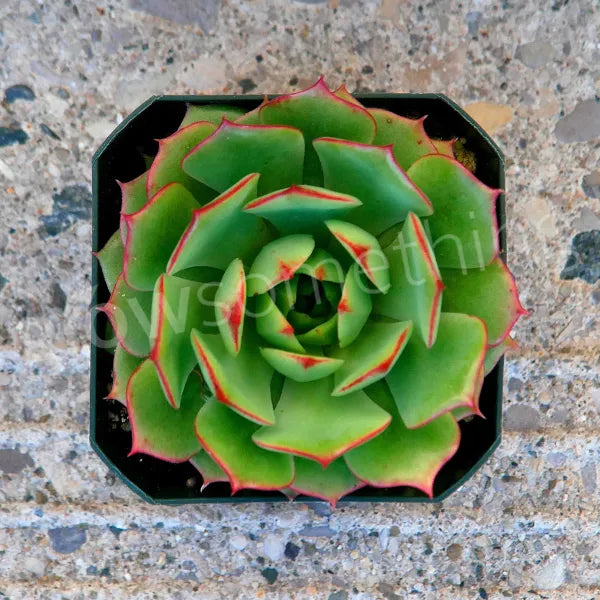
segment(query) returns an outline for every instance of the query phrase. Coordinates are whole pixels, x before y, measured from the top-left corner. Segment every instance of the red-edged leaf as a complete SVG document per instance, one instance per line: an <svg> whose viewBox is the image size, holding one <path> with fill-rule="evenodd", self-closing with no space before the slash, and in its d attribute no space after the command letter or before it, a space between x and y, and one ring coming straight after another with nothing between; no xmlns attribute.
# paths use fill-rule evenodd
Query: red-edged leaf
<svg viewBox="0 0 600 600"><path fill-rule="evenodd" d="M117 278L121 274L123 267L124 248L121 236L120 231L116 231L109 239L103 248L98 252L94 254L100 263L103 275L107 286L110 292L114 288Z"/></svg>
<svg viewBox="0 0 600 600"><path fill-rule="evenodd" d="M327 377L340 368L344 361L320 355L311 355L283 350L274 348L260 348L261 355L275 370L287 377L299 382L306 382Z"/></svg>
<svg viewBox="0 0 600 600"><path fill-rule="evenodd" d="M255 307L255 314L256 328L259 335L268 343L277 347L294 352L304 352L303 348L296 338L293 326L289 322L280 310L278 306L273 300L270 293L260 295L256 298Z"/></svg>
<svg viewBox="0 0 600 600"><path fill-rule="evenodd" d="M127 227L123 218L126 215L132 214L140 210L146 203L148 199L146 188L149 170L132 180L124 183L117 181L120 187L122 199L121 207L120 231L123 242L126 242L127 232Z"/></svg>
<svg viewBox="0 0 600 600"><path fill-rule="evenodd" d="M209 122L215 126L221 125L223 118L233 121L240 118L245 114L244 110L238 107L215 104L206 104L200 105L188 104L185 116L179 128L180 130L192 124L203 121Z"/></svg>
<svg viewBox="0 0 600 600"><path fill-rule="evenodd" d="M217 482L229 482L229 477L218 464L212 459L208 453L203 450L188 460L198 471L201 474L203 481L201 488L202 492L209 484Z"/></svg>
<svg viewBox="0 0 600 600"><path fill-rule="evenodd" d="M125 405L126 403L126 392L128 381L133 373L145 359L129 354L121 345L117 345L114 355L112 377L112 385L110 393L106 397L107 400L116 400Z"/></svg>
<svg viewBox="0 0 600 600"><path fill-rule="evenodd" d="M450 140L445 140L431 139L431 141L435 147L437 153L445 155L454 158L453 148L458 138L454 138Z"/></svg>
<svg viewBox="0 0 600 600"><path fill-rule="evenodd" d="M218 327L227 350L233 355L237 355L241 346L246 306L246 285L244 268L240 259L234 259L225 272L221 281L215 297L215 314Z"/></svg>
<svg viewBox="0 0 600 600"><path fill-rule="evenodd" d="M357 338L371 313L372 307L372 295L371 290L362 278L363 276L357 263L354 263L347 273L342 292L337 308L338 320L338 335L340 348L344 348L353 342Z"/></svg>
<svg viewBox="0 0 600 600"><path fill-rule="evenodd" d="M513 350L517 350L519 347L516 341L508 335L501 343L488 349L484 361L484 369L485 375L488 375L494 368L502 356L508 351Z"/></svg>

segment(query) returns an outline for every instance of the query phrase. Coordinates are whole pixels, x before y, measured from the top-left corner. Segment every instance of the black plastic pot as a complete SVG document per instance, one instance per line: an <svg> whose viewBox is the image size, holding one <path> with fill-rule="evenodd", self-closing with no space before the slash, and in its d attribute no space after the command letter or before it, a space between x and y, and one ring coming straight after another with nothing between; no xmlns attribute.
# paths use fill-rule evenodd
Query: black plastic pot
<svg viewBox="0 0 600 600"><path fill-rule="evenodd" d="M186 503L280 501L287 500L281 493L242 491L232 496L228 484L214 483L201 493L202 477L189 463L175 465L143 455L128 456L132 435L128 432L126 411L118 402L104 400L112 380L112 354L92 343L91 354L90 420L90 442L96 452L118 477L145 500L155 503L175 504ZM249 110L261 103L261 96L156 96L145 102L118 126L96 152L93 159L93 251L99 250L118 227L121 198L116 180L128 182L146 169L141 152L153 155L158 147L154 140L167 136L177 128L185 113L187 104L229 104ZM500 443L502 402L503 359L497 366L485 379L480 398L480 408L485 417L461 423L462 440L458 452L443 468L437 476L432 500L413 488L402 487L379 489L365 487L339 501L439 502L465 483L480 467ZM425 128L430 135L441 139L464 138L468 149L475 153L477 160L477 178L493 188L504 188L504 161L502 153L488 135L459 107L445 96L437 94L360 94L356 96L365 106L384 108L400 115L416 118L426 115ZM106 302L110 296L102 277L98 261L94 258L92 268L92 307ZM501 193L497 202L497 215L500 232L501 257L506 261L506 243L504 197ZM92 311L92 333L104 331L106 324L104 314ZM299 501L317 501L300 496Z"/></svg>

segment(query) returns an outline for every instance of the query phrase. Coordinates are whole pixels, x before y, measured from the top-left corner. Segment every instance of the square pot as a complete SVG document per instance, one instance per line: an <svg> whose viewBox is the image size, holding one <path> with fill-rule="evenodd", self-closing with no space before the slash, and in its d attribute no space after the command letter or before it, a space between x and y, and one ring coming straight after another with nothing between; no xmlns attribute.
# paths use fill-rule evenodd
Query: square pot
<svg viewBox="0 0 600 600"><path fill-rule="evenodd" d="M214 483L201 493L202 477L190 463L172 464L144 455L127 456L131 446L131 434L128 430L127 412L120 403L104 399L112 380L112 354L95 343L106 326L106 316L92 310L91 380L90 391L90 443L100 457L118 477L140 496L149 502L171 504L217 502L288 501L281 493L243 490L232 496L228 484ZM145 102L118 126L96 152L93 159L93 251L98 251L119 226L121 195L117 181L130 181L146 169L141 153L152 154L157 150L156 140L174 132L183 118L187 104L226 104L250 110L261 104L262 96L156 96ZM379 489L366 486L339 501L439 502L458 488L474 474L500 443L502 403L503 363L503 358L485 379L480 397L480 409L486 418L460 422L461 440L459 450L436 476L433 499L413 488L401 487ZM441 94L359 94L355 97L366 106L383 108L402 116L417 118L426 115L425 128L430 136L443 139L464 138L467 146L477 157L477 177L488 186L502 189L504 185L504 162L502 153L488 135L456 104ZM102 277L99 263L94 257L92 267L92 307L108 302L109 292ZM501 257L506 263L506 243L504 194L499 194L496 207L500 236ZM299 495L299 501L320 501Z"/></svg>

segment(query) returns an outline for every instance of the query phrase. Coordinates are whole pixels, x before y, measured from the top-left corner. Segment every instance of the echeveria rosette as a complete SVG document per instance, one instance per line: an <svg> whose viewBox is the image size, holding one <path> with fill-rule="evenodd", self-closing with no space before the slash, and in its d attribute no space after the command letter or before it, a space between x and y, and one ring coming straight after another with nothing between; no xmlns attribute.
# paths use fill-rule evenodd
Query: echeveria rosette
<svg viewBox="0 0 600 600"><path fill-rule="evenodd" d="M112 295L104 307L119 340L114 358L113 387L108 397L127 405L133 435L132 450L173 462L191 461L208 483L228 480L233 492L245 488L309 494L332 502L363 486L412 486L431 496L436 474L458 449L460 436L457 420L479 414L478 400L483 378L513 341L508 334L522 310L512 276L499 256L495 204L498 191L488 188L452 156L452 141L430 140L420 120L413 120L379 109L366 109L342 87L332 93L321 79L308 90L266 101L249 113L225 106L190 106L180 129L159 142L159 150L148 171L122 186L121 226L97 255Z"/></svg>

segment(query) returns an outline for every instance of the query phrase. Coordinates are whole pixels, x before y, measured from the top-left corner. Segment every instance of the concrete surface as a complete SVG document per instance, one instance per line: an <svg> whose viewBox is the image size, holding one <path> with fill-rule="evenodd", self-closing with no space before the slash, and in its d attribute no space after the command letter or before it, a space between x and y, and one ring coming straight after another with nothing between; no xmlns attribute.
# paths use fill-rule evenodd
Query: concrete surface
<svg viewBox="0 0 600 600"><path fill-rule="evenodd" d="M586 600L600 597L600 568L598 466L600 455L599 320L600 200L600 15L598 2L587 0L440 2L380 0L283 1L156 0L2 0L0 12L0 250L0 599L322 598L327 600L425 598L443 600L496 598ZM112 476L87 445L90 267L90 160L94 150L120 119L149 95L160 92L279 92L296 89L315 80L322 72L332 86L347 80L350 90L442 91L470 110L492 132L507 155L507 199L511 265L532 315L515 329L522 348L509 357L506 378L506 436L498 452L466 486L440 506L345 505L333 513L324 505L154 507L142 503Z"/></svg>

